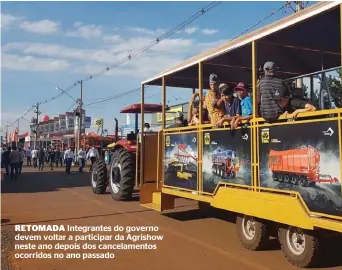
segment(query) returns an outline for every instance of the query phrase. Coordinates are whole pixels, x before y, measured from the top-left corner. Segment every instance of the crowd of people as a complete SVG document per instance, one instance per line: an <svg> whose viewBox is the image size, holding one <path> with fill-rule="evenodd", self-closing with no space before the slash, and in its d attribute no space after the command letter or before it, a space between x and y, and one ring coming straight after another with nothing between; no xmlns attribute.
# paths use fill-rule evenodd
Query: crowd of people
<svg viewBox="0 0 342 270"><path fill-rule="evenodd" d="M38 148L31 150L30 148L26 149L17 148L16 146L10 147L1 149L1 168L3 168L6 176L12 179L18 179L22 171L24 159L26 158L26 163L27 167L38 167L38 171L43 171L45 164L48 164L51 170L60 165L61 167L65 166L65 172L70 173L73 162L78 161L79 165L79 172L83 172L87 160L90 160L91 163L90 172L94 163L99 157L99 151L93 146L86 151L81 147L76 155L71 147L65 150L53 147L44 148Z"/></svg>
<svg viewBox="0 0 342 270"><path fill-rule="evenodd" d="M257 117L262 117L268 123L276 122L281 115L287 118L297 119L299 113L315 111L316 107L308 100L304 98L305 94L304 89L295 87L290 89L283 79L278 76L278 68L274 62L266 62L263 67L262 74L259 78L257 88L257 104L258 108L256 112ZM233 130L243 121L247 122L253 118L253 105L252 94L244 82L240 82L235 86L228 83L221 82L216 74L212 73L209 77L209 83L210 89L203 98L202 118L204 124L211 124L219 127L229 123ZM184 118L184 114L180 113L175 117L175 123L167 128L172 128L188 126L192 126L200 124L199 113L199 100L195 101L199 97L199 93L194 93L190 99L188 113L187 122Z"/></svg>

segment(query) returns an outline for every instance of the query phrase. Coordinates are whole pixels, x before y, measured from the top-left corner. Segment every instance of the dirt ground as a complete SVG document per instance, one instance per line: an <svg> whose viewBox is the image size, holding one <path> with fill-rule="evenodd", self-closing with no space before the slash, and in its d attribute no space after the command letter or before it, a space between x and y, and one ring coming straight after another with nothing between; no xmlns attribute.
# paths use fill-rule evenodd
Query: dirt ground
<svg viewBox="0 0 342 270"><path fill-rule="evenodd" d="M177 200L176 209L162 214L140 206L137 193L133 201L125 202L114 202L109 193L102 195L96 195L91 192L89 171L82 174L75 170L70 174L66 174L61 168L51 171L47 168L41 173L35 168L24 167L22 176L17 180L2 179L2 232L2 262L1 269L21 269L25 270L34 269L54 270L74 269L110 269L131 270L135 269L158 270L162 269L177 270L187 270L191 269L202 270L214 269L251 270L268 270L272 269L283 270L297 269L288 263L282 253L276 240L272 241L269 250L257 252L248 251L241 246L236 233L235 216L229 212L213 210L200 211L196 202L183 199ZM90 226L95 225L113 226L117 225L126 226L144 226L151 225L160 227L158 234L163 235L163 240L157 242L157 250L114 250L115 258L111 259L15 259L14 237L19 232L14 232L13 228L15 224L36 225L69 225ZM341 242L331 240L327 245L327 249L321 269L342 269ZM23 236L31 232L22 232ZM42 231L34 234L44 234ZM90 252L102 252L97 250Z"/></svg>

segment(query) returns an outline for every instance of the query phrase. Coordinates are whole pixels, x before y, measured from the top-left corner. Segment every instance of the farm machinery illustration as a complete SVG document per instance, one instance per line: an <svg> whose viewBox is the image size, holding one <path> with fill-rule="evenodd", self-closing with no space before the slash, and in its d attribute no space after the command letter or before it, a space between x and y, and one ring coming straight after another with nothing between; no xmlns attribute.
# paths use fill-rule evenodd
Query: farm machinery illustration
<svg viewBox="0 0 342 270"><path fill-rule="evenodd" d="M92 170L91 177L92 191L96 194L104 194L108 185L109 185L112 198L117 201L123 200L127 200L132 198L133 191L136 184L136 179L140 179L139 175L140 163L136 164L137 156L139 153L139 149L137 141L139 135L138 124L138 116L141 112L141 103L128 106L122 109L120 113L135 113L135 131L127 134L126 138L118 138L118 120L115 118L115 136L116 140L111 148L110 166L108 170L104 158L99 158L95 163ZM155 113L162 112L162 105L158 104L144 104L144 113Z"/></svg>
<svg viewBox="0 0 342 270"><path fill-rule="evenodd" d="M217 152L212 154L212 173L213 175L217 175L224 179L225 178L236 178L236 175L240 168L240 161L238 157L237 152L230 150L223 151L219 150Z"/></svg>
<svg viewBox="0 0 342 270"><path fill-rule="evenodd" d="M291 183L295 185L299 184L304 187L308 187L310 185L314 185L317 183L336 183L340 181L337 178L330 175L324 175L320 174L320 152L316 149L310 145L306 148L300 149L295 149L279 151L271 150L269 154L269 168L272 172L272 177L274 181L282 182L287 183Z"/></svg>
<svg viewBox="0 0 342 270"><path fill-rule="evenodd" d="M186 144L179 144L181 145L177 145L177 152L173 155L175 159L171 159L168 163L167 172L173 174L178 178L186 180L193 179L197 177L197 157L196 157L192 155L186 150L187 146Z"/></svg>

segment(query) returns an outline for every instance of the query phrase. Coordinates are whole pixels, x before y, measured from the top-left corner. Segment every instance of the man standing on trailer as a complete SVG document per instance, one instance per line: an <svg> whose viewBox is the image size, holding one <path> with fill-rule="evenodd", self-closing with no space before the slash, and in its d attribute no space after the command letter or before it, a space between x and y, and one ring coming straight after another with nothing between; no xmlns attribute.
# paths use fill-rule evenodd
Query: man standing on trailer
<svg viewBox="0 0 342 270"><path fill-rule="evenodd" d="M89 160L91 160L91 164L90 171L92 171L92 169L93 165L97 158L99 158L99 154L97 149L96 149L93 144L91 148L88 152L87 155L87 160L91 159Z"/></svg>
<svg viewBox="0 0 342 270"><path fill-rule="evenodd" d="M231 122L232 129L235 129L241 122L243 120L249 121L253 116L253 105L252 100L248 93L247 89L244 83L240 82L234 90L237 92L237 96L240 101L240 108L236 118Z"/></svg>
<svg viewBox="0 0 342 270"><path fill-rule="evenodd" d="M214 103L213 104L214 107L220 107L224 108L225 114L224 112L224 117L220 118L217 123L218 126L222 126L224 122L229 122L233 121L235 117L239 114L240 114L240 99L234 97L234 90L232 86L230 85L225 84L221 84L220 86L221 98L219 99L215 99Z"/></svg>
<svg viewBox="0 0 342 270"><path fill-rule="evenodd" d="M210 91L208 91L205 97L205 105L208 111L211 124L216 125L219 119L223 117L224 115L224 110L223 108L215 107L213 105L215 100L221 98L221 95L219 91L218 84L217 80L218 78L216 74L212 73L209 78L210 87Z"/></svg>
<svg viewBox="0 0 342 270"><path fill-rule="evenodd" d="M264 118L266 122L271 123L275 122L282 114L284 114L289 106L288 90L283 80L277 76L277 70L279 69L274 62L266 62L264 65L264 77L260 79L260 83L259 88L257 102L259 106L260 103L260 115Z"/></svg>

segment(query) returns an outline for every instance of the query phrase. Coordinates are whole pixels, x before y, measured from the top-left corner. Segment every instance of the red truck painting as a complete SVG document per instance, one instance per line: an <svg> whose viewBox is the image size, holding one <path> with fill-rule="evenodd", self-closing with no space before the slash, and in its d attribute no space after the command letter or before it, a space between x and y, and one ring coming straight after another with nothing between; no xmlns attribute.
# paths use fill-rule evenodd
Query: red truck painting
<svg viewBox="0 0 342 270"><path fill-rule="evenodd" d="M293 185L299 184L305 187L309 186L310 184L315 185L316 183L327 182L332 183L340 181L336 178L329 175L320 175L320 152L316 149L310 145L306 148L300 149L295 149L279 151L271 150L269 154L269 168L273 174L273 180L276 181L295 184Z"/></svg>
<svg viewBox="0 0 342 270"><path fill-rule="evenodd" d="M239 170L240 166L239 160L236 152L231 150L226 150L228 151L219 151L215 153L213 153L212 158L212 174L217 175L218 175L222 178L230 177L235 179L236 175L236 174Z"/></svg>

